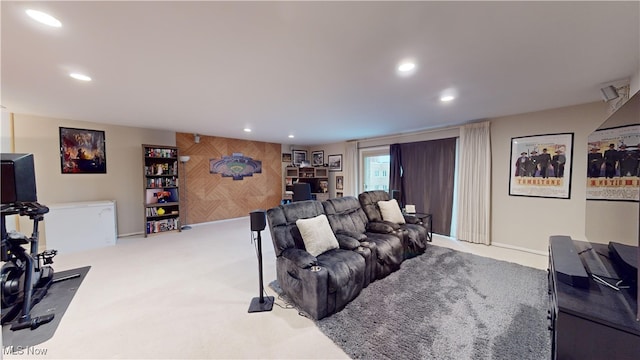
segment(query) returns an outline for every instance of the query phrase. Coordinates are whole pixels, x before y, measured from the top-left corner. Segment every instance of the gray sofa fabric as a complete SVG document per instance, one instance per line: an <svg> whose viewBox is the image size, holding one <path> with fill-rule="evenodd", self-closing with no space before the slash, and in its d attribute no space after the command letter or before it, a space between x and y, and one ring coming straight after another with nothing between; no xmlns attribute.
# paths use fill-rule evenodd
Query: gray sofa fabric
<svg viewBox="0 0 640 360"><path fill-rule="evenodd" d="M391 226L395 225L402 229L405 233L404 242L404 258L412 258L425 252L427 245L427 229L415 216L405 215L406 224L396 224L390 225L390 223L383 220L382 215L378 206L378 201L387 201L391 199L387 191L375 190L361 193L358 197L361 207L368 219L370 227L376 226L378 227Z"/></svg>
<svg viewBox="0 0 640 360"><path fill-rule="evenodd" d="M397 227L394 230L394 226L381 227L377 232L367 228L368 220L360 205L358 199L354 197L343 197L330 199L322 203L329 222L334 232L339 235L346 236L356 239L364 246L369 248L373 254L374 262L370 269L371 273L371 281L382 278L399 268L404 258L403 235L402 230Z"/></svg>
<svg viewBox="0 0 640 360"><path fill-rule="evenodd" d="M372 254L370 249L361 246L356 239L342 236L338 237L340 248L327 251L315 257L307 252L296 224L296 220L311 218L325 213L321 203L317 201L309 200L282 205L268 210L267 215L273 244L276 256L276 267L277 279L283 291L297 306L300 310L317 320L339 311L358 295L363 288L367 274L366 264L371 261Z"/></svg>

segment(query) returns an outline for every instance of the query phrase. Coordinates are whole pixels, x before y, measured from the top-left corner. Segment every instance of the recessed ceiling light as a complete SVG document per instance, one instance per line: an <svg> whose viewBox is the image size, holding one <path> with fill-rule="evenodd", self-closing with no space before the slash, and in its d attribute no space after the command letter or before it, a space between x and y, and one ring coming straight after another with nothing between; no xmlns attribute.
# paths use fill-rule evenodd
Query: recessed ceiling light
<svg viewBox="0 0 640 360"><path fill-rule="evenodd" d="M29 9L26 10L27 15L31 17L33 19L43 24L53 27L60 27L62 26L61 22L52 16L46 13L40 11Z"/></svg>
<svg viewBox="0 0 640 360"><path fill-rule="evenodd" d="M253 131L249 128L244 128L244 131L246 132L250 132Z"/></svg>
<svg viewBox="0 0 640 360"><path fill-rule="evenodd" d="M294 138L294 135L290 134L292 135L288 135L288 138Z"/></svg>
<svg viewBox="0 0 640 360"><path fill-rule="evenodd" d="M411 62L403 62L405 63L401 63L398 67L398 71L405 73L414 70L416 66L415 63Z"/></svg>
<svg viewBox="0 0 640 360"><path fill-rule="evenodd" d="M443 102L448 102L453 100L456 98L452 95L445 95L441 96L440 100Z"/></svg>
<svg viewBox="0 0 640 360"><path fill-rule="evenodd" d="M415 60L412 58L405 58L398 63L396 70L398 76L407 77L413 75L416 71L417 66Z"/></svg>
<svg viewBox="0 0 640 360"><path fill-rule="evenodd" d="M87 81L87 82L92 80L91 77L88 76L83 74L77 73L70 73L69 76L75 79L82 81Z"/></svg>

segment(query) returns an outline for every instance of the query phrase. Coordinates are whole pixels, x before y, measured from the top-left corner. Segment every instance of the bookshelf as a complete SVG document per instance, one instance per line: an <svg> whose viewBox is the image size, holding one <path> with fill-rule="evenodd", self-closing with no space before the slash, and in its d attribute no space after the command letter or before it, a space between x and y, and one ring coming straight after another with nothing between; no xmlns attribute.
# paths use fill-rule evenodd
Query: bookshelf
<svg viewBox="0 0 640 360"><path fill-rule="evenodd" d="M173 231L181 231L179 189L178 151L177 147L145 144L142 146L143 166L143 176L145 237L156 234Z"/></svg>
<svg viewBox="0 0 640 360"><path fill-rule="evenodd" d="M286 167L284 176L285 180L285 188L286 192L283 197L285 199L291 199L292 197L289 192L293 190L293 184L299 182L305 182L310 183L313 197L319 201L326 201L329 197L329 174L328 167Z"/></svg>

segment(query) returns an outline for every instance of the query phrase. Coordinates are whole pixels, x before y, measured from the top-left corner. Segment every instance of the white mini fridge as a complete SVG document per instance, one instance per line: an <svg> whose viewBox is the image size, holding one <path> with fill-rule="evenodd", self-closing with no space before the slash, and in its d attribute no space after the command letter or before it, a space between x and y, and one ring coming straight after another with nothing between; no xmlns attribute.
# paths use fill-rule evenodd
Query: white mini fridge
<svg viewBox="0 0 640 360"><path fill-rule="evenodd" d="M86 250L95 248L115 245L117 237L117 226L115 201L106 200L104 201L94 201L52 204L48 205L50 211L44 217L46 249L55 249L61 254Z"/></svg>

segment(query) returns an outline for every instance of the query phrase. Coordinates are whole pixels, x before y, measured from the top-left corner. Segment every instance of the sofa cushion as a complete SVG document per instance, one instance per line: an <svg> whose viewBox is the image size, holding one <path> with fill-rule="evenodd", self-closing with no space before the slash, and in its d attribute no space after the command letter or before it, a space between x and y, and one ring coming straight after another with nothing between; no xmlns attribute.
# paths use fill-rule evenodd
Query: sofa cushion
<svg viewBox="0 0 640 360"><path fill-rule="evenodd" d="M378 201L378 204L383 220L398 224L404 224L405 220L396 199L392 199L387 201Z"/></svg>
<svg viewBox="0 0 640 360"><path fill-rule="evenodd" d="M307 252L314 256L317 256L329 250L335 249L339 248L339 244L330 226L326 216L323 214L312 218L306 219L300 219L296 220L296 225L299 230Z"/></svg>

